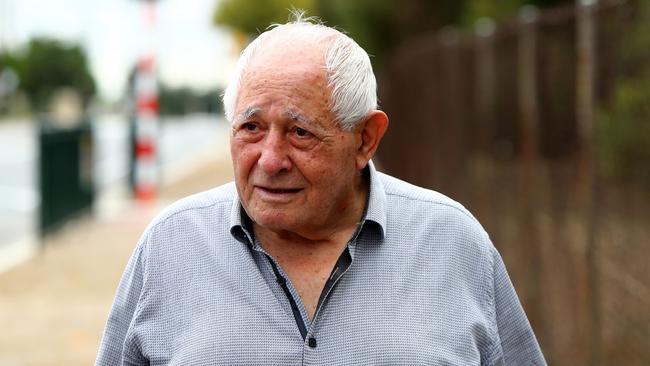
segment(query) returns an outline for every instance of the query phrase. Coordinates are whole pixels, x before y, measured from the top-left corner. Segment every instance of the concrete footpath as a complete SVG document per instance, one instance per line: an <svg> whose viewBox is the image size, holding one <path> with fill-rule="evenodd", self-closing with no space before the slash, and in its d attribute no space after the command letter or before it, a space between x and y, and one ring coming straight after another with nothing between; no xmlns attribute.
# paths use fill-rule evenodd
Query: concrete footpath
<svg viewBox="0 0 650 366"><path fill-rule="evenodd" d="M47 365L93 365L105 322L122 272L143 230L151 219L166 206L181 197L219 185L232 179L232 169L226 146L221 146L199 157L190 165L183 168L182 176L161 187L159 198L155 203L145 206L135 204L122 193L114 193L103 199L95 213L75 220L42 241L42 250L30 260L0 275L0 366Z"/></svg>

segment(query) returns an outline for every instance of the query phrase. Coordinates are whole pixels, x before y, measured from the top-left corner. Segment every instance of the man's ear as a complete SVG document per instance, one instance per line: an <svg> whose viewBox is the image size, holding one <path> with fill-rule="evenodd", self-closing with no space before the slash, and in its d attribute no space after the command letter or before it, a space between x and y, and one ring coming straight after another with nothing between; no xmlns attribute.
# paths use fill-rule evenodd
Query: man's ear
<svg viewBox="0 0 650 366"><path fill-rule="evenodd" d="M360 134L359 144L356 159L356 165L359 170L363 169L374 155L383 136L387 129L389 121L387 116L383 111L375 110L368 114L359 127L358 133Z"/></svg>

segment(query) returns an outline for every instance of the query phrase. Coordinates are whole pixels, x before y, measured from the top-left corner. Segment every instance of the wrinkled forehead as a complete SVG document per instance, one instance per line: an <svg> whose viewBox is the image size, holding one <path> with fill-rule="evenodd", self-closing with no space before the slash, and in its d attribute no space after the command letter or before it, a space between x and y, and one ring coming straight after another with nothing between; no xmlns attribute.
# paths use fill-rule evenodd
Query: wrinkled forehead
<svg viewBox="0 0 650 366"><path fill-rule="evenodd" d="M323 114L327 113L329 119L331 91L329 87L325 59L327 51L336 34L325 31L314 34L308 34L296 33L293 27L291 31L279 32L279 26L257 47L246 67L241 74L240 84L235 111L239 116L248 109L263 107L265 101L274 100L282 100L311 113Z"/></svg>
<svg viewBox="0 0 650 366"><path fill-rule="evenodd" d="M236 115L234 120L247 119L253 114L267 112L272 105L281 106L283 116L288 119L301 120L306 118L324 120L334 119L331 115L331 93L323 68L305 63L292 62L274 66L269 62L250 69L242 79L235 111Z"/></svg>
<svg viewBox="0 0 650 366"><path fill-rule="evenodd" d="M244 90L255 93L258 89L269 88L289 88L298 93L302 87L320 89L328 89L326 70L319 62L312 62L303 59L294 61L270 60L253 65L251 65L243 75L241 80L240 95ZM247 90L251 88L255 90Z"/></svg>
<svg viewBox="0 0 650 366"><path fill-rule="evenodd" d="M285 44L284 36L281 40L278 36L256 50L241 78L238 98L261 94L271 90L279 94L288 93L298 98L321 99L325 102L329 102L330 91L328 85L327 71L325 65L325 57L322 45L315 45L310 42L295 42L290 45Z"/></svg>

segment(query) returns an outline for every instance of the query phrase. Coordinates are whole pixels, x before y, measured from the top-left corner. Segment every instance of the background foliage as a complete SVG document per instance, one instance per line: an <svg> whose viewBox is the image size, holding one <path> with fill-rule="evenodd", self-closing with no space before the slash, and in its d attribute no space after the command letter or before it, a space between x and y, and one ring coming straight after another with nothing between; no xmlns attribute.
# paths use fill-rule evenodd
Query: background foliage
<svg viewBox="0 0 650 366"><path fill-rule="evenodd" d="M640 1L635 4L637 10L635 16L638 20L630 24L625 36L621 41L618 54L620 75L609 98L604 102L598 114L597 137L602 168L605 175L613 178L640 182L644 184L650 184L650 50L650 23L646 20L650 18L650 2Z"/></svg>
<svg viewBox="0 0 650 366"><path fill-rule="evenodd" d="M199 92L190 88L185 87L181 88L174 88L161 84L159 90L160 115L182 115L190 113L199 113L203 112L216 113L220 113L222 109L220 98L222 90L214 90L203 92Z"/></svg>
<svg viewBox="0 0 650 366"><path fill-rule="evenodd" d="M25 48L14 53L6 51L0 54L0 69L9 67L16 71L19 81L19 89L25 93L29 99L33 109L42 110L47 107L48 100L58 88L69 87L79 92L85 104L89 102L90 98L95 95L96 91L95 81L90 71L85 53L78 45L69 45L57 40L45 38L37 38L30 41Z"/></svg>
<svg viewBox="0 0 650 366"><path fill-rule="evenodd" d="M221 2L215 13L214 20L216 25L225 27L253 37L273 22L286 22L288 14L287 9L296 8L306 10L308 15L318 16L329 25L338 27L344 30L362 46L373 58L373 65L380 69L390 52L403 42L424 33L436 31L450 25L470 29L476 20L482 17L490 17L500 20L515 15L521 6L528 4L544 7L573 2L572 0L441 0L435 1L421 0L289 0L267 1L263 0L228 0Z"/></svg>

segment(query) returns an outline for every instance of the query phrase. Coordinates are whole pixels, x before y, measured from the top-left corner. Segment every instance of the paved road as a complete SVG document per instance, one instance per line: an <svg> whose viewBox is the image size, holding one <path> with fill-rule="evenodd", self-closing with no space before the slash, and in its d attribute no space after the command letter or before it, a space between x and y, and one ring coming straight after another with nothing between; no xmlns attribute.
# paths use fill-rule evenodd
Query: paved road
<svg viewBox="0 0 650 366"><path fill-rule="evenodd" d="M37 222L37 211L40 199L37 186L37 131L35 125L24 120L0 122L0 249L19 240L34 236ZM175 179L179 172L183 172L183 166L190 163L194 155L211 145L226 143L227 126L222 118L212 115L202 115L198 114L181 117L166 118L161 121L159 147L160 151L161 175L163 180ZM94 146L94 178L96 190L99 195L117 185L125 185L128 172L128 126L126 118L120 115L104 115L96 118L93 124Z"/></svg>

